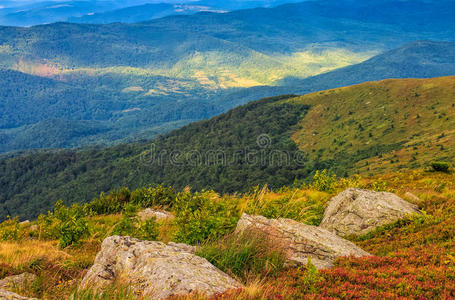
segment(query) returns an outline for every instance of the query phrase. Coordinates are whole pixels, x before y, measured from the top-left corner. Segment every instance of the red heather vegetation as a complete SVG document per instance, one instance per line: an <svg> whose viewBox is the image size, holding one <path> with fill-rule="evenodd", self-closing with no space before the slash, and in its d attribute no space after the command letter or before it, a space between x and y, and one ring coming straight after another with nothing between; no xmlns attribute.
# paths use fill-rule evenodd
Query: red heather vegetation
<svg viewBox="0 0 455 300"><path fill-rule="evenodd" d="M455 299L455 177L453 174L414 172L408 173L396 173L370 179L365 182L366 185L375 186L379 183L388 190L403 196L406 191L410 191L421 199L419 206L425 212L423 216L405 219L378 229L374 232L359 238L350 238L357 244L374 255L370 257L356 258L338 258L335 268L317 272L313 267L286 270L273 277L267 278L258 285L249 286L244 290L233 291L214 297L217 299L383 299Z"/></svg>

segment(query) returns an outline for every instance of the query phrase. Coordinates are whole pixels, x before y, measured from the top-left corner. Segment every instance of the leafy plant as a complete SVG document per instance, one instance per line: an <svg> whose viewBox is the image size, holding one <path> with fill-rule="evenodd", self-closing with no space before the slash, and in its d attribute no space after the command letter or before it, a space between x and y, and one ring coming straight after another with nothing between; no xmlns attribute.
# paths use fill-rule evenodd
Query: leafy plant
<svg viewBox="0 0 455 300"><path fill-rule="evenodd" d="M193 194L187 190L178 194L174 208L176 213L175 224L177 228L175 239L180 242L194 245L203 242L208 239L216 239L223 236L235 227L240 216L237 200L229 197L220 197L212 191L207 191L197 192Z"/></svg>
<svg viewBox="0 0 455 300"><path fill-rule="evenodd" d="M319 191L329 192L333 192L336 186L337 182L337 178L335 174L328 174L328 171L324 169L324 170L321 171L317 170L313 178L313 182L311 186L313 188Z"/></svg>
<svg viewBox="0 0 455 300"><path fill-rule="evenodd" d="M115 235L129 236L143 240L156 240L159 234L158 227L157 223L155 218L148 219L142 222L139 221L135 215L137 208L134 204L128 204L124 209L121 221L116 225L113 231Z"/></svg>
<svg viewBox="0 0 455 300"><path fill-rule="evenodd" d="M0 238L2 241L13 240L17 240L21 238L24 232L19 223L17 217L13 218L9 218L2 223L0 225Z"/></svg>
<svg viewBox="0 0 455 300"><path fill-rule="evenodd" d="M89 230L87 221L85 217L85 212L83 207L77 204L75 204L70 208L63 205L62 201L58 201L55 206L54 213L50 212L46 215L40 215L38 219L38 225L40 229L39 237L48 239L57 238L59 241L60 248L64 248L74 244L77 244L81 239L89 234Z"/></svg>
<svg viewBox="0 0 455 300"><path fill-rule="evenodd" d="M140 206L141 207L145 208L157 206L164 207L171 207L174 203L175 199L177 195L176 191L171 187L166 187L159 185L155 187L148 186L150 187L145 187L135 190L131 194L131 202Z"/></svg>
<svg viewBox="0 0 455 300"><path fill-rule="evenodd" d="M241 278L245 279L250 275L270 275L275 274L283 268L285 260L285 256L279 245L276 245L261 232L245 232L240 234L230 234L226 236L220 241L204 245L197 251L197 255L204 257L213 264L222 270Z"/></svg>
<svg viewBox="0 0 455 300"><path fill-rule="evenodd" d="M441 172L448 173L450 169L450 164L446 162L434 161L430 163L430 165L432 169L432 171L439 172Z"/></svg>

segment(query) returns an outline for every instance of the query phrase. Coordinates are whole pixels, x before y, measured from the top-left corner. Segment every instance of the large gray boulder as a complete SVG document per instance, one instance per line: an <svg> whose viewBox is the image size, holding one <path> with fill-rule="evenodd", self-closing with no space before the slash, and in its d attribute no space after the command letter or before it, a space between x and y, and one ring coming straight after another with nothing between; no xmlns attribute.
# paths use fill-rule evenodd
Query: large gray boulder
<svg viewBox="0 0 455 300"><path fill-rule="evenodd" d="M363 235L373 230L379 226L393 222L408 215L420 213L417 206L402 199L394 194L386 192L377 192L366 190L350 188L332 198L325 211L320 227L333 232L341 236L354 235Z"/></svg>
<svg viewBox="0 0 455 300"><path fill-rule="evenodd" d="M0 289L0 299L13 300L38 300L34 298L31 298L23 297L15 293L10 292L6 290Z"/></svg>
<svg viewBox="0 0 455 300"><path fill-rule="evenodd" d="M130 286L133 292L139 295L144 299L164 299L173 295L185 295L194 292L202 293L208 296L224 292L229 289L239 288L243 286L215 267L206 260L191 253L193 248L178 244L167 245L160 242L143 241L128 237L112 236L103 240L101 251L97 254L94 264L90 269L81 282L80 289L91 289L98 290L110 286L116 281Z"/></svg>
<svg viewBox="0 0 455 300"><path fill-rule="evenodd" d="M357 257L370 255L368 253L351 242L344 239L331 232L315 226L311 226L289 219L279 218L281 219L268 219L262 216L252 216L243 214L237 225L236 232L239 233L246 231L258 231L264 233L273 242L283 249L289 264L306 264L309 258L314 266L319 269L332 268L334 260L338 257L347 256L355 256Z"/></svg>
<svg viewBox="0 0 455 300"><path fill-rule="evenodd" d="M138 218L142 221L144 221L152 218L156 218L157 221L166 220L171 220L175 218L171 213L164 211L162 211L154 210L150 208L147 208L143 210L138 212Z"/></svg>
<svg viewBox="0 0 455 300"><path fill-rule="evenodd" d="M7 277L6 277L0 280L0 289L7 289L5 290L12 289L18 287L23 287L29 285L31 285L37 278L37 276L33 274L29 273L23 273L19 275L15 275Z"/></svg>

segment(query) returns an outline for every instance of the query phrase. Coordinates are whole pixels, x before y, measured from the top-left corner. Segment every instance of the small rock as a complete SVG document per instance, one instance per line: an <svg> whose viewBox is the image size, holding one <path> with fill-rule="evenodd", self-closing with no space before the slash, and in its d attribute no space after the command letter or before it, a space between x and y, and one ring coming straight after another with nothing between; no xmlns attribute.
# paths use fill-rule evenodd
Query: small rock
<svg viewBox="0 0 455 300"><path fill-rule="evenodd" d="M21 222L18 224L25 226L31 223L30 222L29 220L26 220Z"/></svg>
<svg viewBox="0 0 455 300"><path fill-rule="evenodd" d="M150 208L148 208L144 210L138 212L138 216L141 221L146 221L144 220L150 219L154 217L157 219L155 220L162 220L173 219L174 217L171 213L164 211L160 211L154 210Z"/></svg>
<svg viewBox="0 0 455 300"><path fill-rule="evenodd" d="M191 253L195 249L177 244L166 245L160 242L143 241L129 237L112 236L103 240L101 251L97 254L95 262L83 279L79 289L91 289L98 290L112 285L116 280L130 286L133 292L140 294L141 299L164 299L173 295L185 295L194 292L204 293L208 296L224 292L229 289L235 289L243 286L215 267L206 260Z"/></svg>
<svg viewBox="0 0 455 300"><path fill-rule="evenodd" d="M36 225L31 225L30 228L31 231L38 231L39 227L39 226L35 224Z"/></svg>
<svg viewBox="0 0 455 300"><path fill-rule="evenodd" d="M351 188L332 198L325 211L323 219L319 226L342 236L351 235L362 235L367 233L382 225L392 223L410 214L420 213L417 206L402 199L394 194L386 192L377 192L366 190Z"/></svg>
<svg viewBox="0 0 455 300"><path fill-rule="evenodd" d="M37 276L33 274L29 273L23 273L19 275L10 276L0 280L0 289L9 289L28 285L32 283L36 280Z"/></svg>
<svg viewBox="0 0 455 300"><path fill-rule="evenodd" d="M331 268L335 259L341 256L364 256L371 255L354 244L324 229L314 226L307 225L290 219L268 219L262 216L252 216L243 214L237 225L236 232L240 233L244 231L258 230L264 233L280 246L282 247L284 251L289 264L306 264L310 258L312 264L319 269Z"/></svg>
<svg viewBox="0 0 455 300"><path fill-rule="evenodd" d="M23 297L17 294L1 289L0 290L0 299L13 300L38 300L34 298L31 298Z"/></svg>

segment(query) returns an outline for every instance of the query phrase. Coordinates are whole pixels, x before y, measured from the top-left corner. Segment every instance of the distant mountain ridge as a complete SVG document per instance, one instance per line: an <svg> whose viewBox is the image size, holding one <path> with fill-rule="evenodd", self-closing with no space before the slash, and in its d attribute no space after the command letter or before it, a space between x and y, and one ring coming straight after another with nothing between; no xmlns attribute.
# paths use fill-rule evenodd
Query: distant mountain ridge
<svg viewBox="0 0 455 300"><path fill-rule="evenodd" d="M399 1L375 0L368 3L345 0L341 1L320 1L288 4L273 8L259 8L220 14L206 12L188 16L171 16L142 23L102 25L59 23L28 28L0 27L0 68L13 71L1 73L1 81L14 87L0 86L3 101L0 152L40 148L79 147L93 144L106 145L139 140L147 140L194 121L211 117L234 107L260 98L285 94L303 94L319 90L392 77L430 77L450 75L453 68L453 51L450 43L410 44L407 54L415 51L415 59L407 59L397 51L386 54L398 61L387 62L385 56L336 74L330 71L362 62L377 54L417 39L430 39L451 40L455 34L455 21L450 15L454 2L442 1L429 5L427 1ZM400 11L407 11L412 18L395 18ZM43 76L54 90L39 84ZM57 136L51 128L63 127ZM22 78L21 87L15 78ZM383 59L386 65L378 69Z"/></svg>
<svg viewBox="0 0 455 300"><path fill-rule="evenodd" d="M270 7L280 5L286 3L301 2L297 0L255 0L251 1L233 0L226 0L222 1L212 0L130 0L126 1L106 0L101 1L91 0L81 0L77 1L64 0L60 1L27 1L15 2L7 1L0 3L0 25L9 26L31 26L61 22L87 23L96 24L103 24L119 22L128 23L134 23L163 17L171 15L187 15L203 11L224 12L241 9L260 7Z"/></svg>
<svg viewBox="0 0 455 300"><path fill-rule="evenodd" d="M288 78L282 81L282 86L270 87L258 87L214 94L210 100L199 100L189 97L186 101L179 103L151 103L140 96L140 92L114 92L105 85L122 85L117 80L107 77L99 83L106 87L100 89L95 87L87 90L83 87L92 84L84 81L69 83L25 74L10 70L0 71L0 96L6 100L0 103L0 151L5 152L23 149L42 148L65 148L91 144L108 145L114 142L125 142L140 139L148 139L202 118L206 118L216 115L234 107L260 98L285 94L305 94L326 89L391 78L426 78L455 75L455 43L445 42L417 41L374 57L362 63L305 79ZM151 80L150 88L164 79ZM57 133L52 128L59 129ZM130 110L136 106L137 110ZM134 105L129 105L130 100Z"/></svg>
<svg viewBox="0 0 455 300"><path fill-rule="evenodd" d="M358 64L342 68L322 74L303 79L295 78L286 78L281 81L278 86L272 87L255 87L243 90L232 95L247 101L260 98L267 95L272 96L284 94L306 94L322 90L358 84L362 82L396 78L429 78L455 75L455 42L415 41L400 47L375 56L370 59Z"/></svg>

